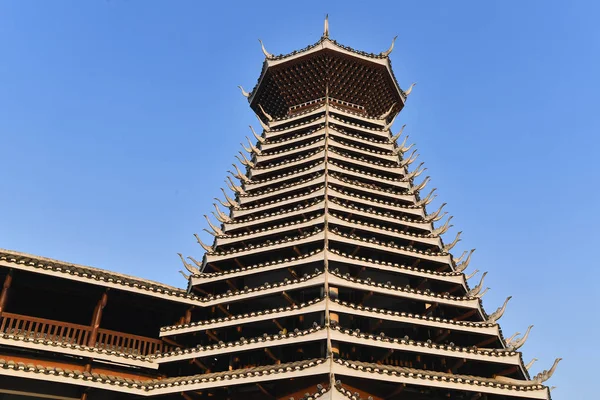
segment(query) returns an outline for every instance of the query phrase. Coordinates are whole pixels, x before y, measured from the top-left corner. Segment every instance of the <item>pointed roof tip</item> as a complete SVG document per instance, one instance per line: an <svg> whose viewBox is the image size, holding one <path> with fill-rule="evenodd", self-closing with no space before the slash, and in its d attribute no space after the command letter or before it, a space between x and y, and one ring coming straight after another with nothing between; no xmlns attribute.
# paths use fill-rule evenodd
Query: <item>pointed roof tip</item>
<svg viewBox="0 0 600 400"><path fill-rule="evenodd" d="M417 82L415 82L411 84L409 88L405 91L404 92L405 97L408 97L412 91L415 86L416 86Z"/></svg>
<svg viewBox="0 0 600 400"><path fill-rule="evenodd" d="M328 14L326 14L324 24L324 28L323 37L328 38L329 36L329 27L328 18Z"/></svg>
<svg viewBox="0 0 600 400"><path fill-rule="evenodd" d="M258 39L259 43L260 41L262 51L266 58L269 59L273 58L274 57L273 54L269 53L266 49L264 45L264 44L261 39Z"/></svg>
<svg viewBox="0 0 600 400"><path fill-rule="evenodd" d="M385 51L379 54L383 57L387 57L390 55L394 48L395 42L398 37L398 35L396 35L393 39L391 44L389 48Z"/></svg>
<svg viewBox="0 0 600 400"><path fill-rule="evenodd" d="M237 86L241 91L242 95L247 98L249 98L251 94L245 91L243 87L241 86L243 85L239 85Z"/></svg>

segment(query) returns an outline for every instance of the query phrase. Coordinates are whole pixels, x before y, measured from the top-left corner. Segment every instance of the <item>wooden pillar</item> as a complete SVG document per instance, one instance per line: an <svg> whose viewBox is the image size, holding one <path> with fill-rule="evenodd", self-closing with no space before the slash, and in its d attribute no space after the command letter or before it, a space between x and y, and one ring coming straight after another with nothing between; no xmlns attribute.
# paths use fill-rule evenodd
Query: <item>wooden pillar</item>
<svg viewBox="0 0 600 400"><path fill-rule="evenodd" d="M329 318L329 322L328 320L330 326L335 326L339 325L339 314L331 311L330 310L328 318ZM336 287L329 286L329 299L337 299L339 296L339 289ZM339 345L337 341L331 341L331 350L333 354L338 355L340 354Z"/></svg>
<svg viewBox="0 0 600 400"><path fill-rule="evenodd" d="M9 290L12 282L12 277L13 271L11 268L5 278L4 282L0 296L0 317L4 311L6 304L8 293Z"/></svg>
<svg viewBox="0 0 600 400"><path fill-rule="evenodd" d="M184 322L185 324L189 324L191 321L192 315L192 311L194 308L194 306L190 307L192 308L187 309L185 313Z"/></svg>
<svg viewBox="0 0 600 400"><path fill-rule="evenodd" d="M96 306L92 320L91 327L91 333L88 342L88 347L95 347L99 328L102 316L103 310L107 303L107 291L102 294L102 295Z"/></svg>

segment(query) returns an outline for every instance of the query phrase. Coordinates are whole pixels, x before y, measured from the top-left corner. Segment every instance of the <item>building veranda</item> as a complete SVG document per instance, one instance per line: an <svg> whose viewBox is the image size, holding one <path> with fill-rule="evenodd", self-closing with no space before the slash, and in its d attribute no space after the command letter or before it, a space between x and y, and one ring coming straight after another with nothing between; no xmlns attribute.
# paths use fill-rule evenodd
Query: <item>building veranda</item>
<svg viewBox="0 0 600 400"><path fill-rule="evenodd" d="M491 310L483 309L484 276L469 268L473 252L452 253L461 233L450 233L450 218L442 209L427 210L435 195L414 150L403 132L390 131L414 86L402 91L393 73L389 57L394 47L376 55L355 50L331 40L326 20L324 34L317 43L286 55L273 55L262 45L265 59L258 82L250 93L241 88L262 129L254 130L228 177L229 184L206 223L214 241L207 245L196 235L204 257L181 256L189 286L183 289L107 271L7 250L0 250L0 396L9 399L137 399L149 397L164 399L357 399L392 400L457 399L466 400L551 399L547 383L560 359L536 376L528 372L533 364L520 353L530 331L506 338L499 324L511 297Z"/></svg>

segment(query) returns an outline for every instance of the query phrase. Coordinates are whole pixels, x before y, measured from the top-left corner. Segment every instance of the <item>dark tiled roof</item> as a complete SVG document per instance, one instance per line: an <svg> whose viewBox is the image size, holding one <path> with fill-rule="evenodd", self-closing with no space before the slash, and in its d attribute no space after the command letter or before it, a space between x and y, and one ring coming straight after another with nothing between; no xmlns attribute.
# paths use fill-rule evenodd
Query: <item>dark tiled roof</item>
<svg viewBox="0 0 600 400"><path fill-rule="evenodd" d="M104 286L107 284L114 284L138 290L140 293L151 292L160 294L175 298L198 300L197 296L188 294L186 290L149 280L87 266L80 265L10 250L0 249L0 261L22 265L32 272L41 271L52 271L64 274L66 278L73 277L85 278L89 283Z"/></svg>
<svg viewBox="0 0 600 400"><path fill-rule="evenodd" d="M306 369L323 363L326 359L314 359L294 362L276 365L271 365L235 370L163 379L153 379L145 381L125 378L109 375L93 373L76 370L63 369L55 367L22 363L4 359L0 359L0 369L16 370L36 374L59 376L76 380L91 381L133 389L139 389L145 391L149 391L164 387L177 386L181 391L185 391L185 385L188 384L218 381L227 381L260 375L268 375Z"/></svg>

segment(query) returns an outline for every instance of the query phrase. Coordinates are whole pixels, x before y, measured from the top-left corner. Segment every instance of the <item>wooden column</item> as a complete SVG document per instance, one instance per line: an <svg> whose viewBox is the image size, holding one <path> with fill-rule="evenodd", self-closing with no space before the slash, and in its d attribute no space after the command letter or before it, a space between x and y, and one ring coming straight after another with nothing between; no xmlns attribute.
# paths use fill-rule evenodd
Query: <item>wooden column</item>
<svg viewBox="0 0 600 400"><path fill-rule="evenodd" d="M107 292L104 292L101 297L96 306L94 312L91 325L91 333L88 342L88 347L95 347L99 328L102 316L103 310L107 303Z"/></svg>
<svg viewBox="0 0 600 400"><path fill-rule="evenodd" d="M339 314L334 312L329 311L329 316L328 314L329 322L329 326L335 326L339 325ZM337 299L339 296L339 289L336 287L329 286L329 299ZM340 354L339 345L337 341L331 341L331 350L333 354L338 355Z"/></svg>
<svg viewBox="0 0 600 400"><path fill-rule="evenodd" d="M184 322L185 324L189 324L191 321L192 315L192 311L194 308L194 306L190 307L192 308L187 309L185 313Z"/></svg>
<svg viewBox="0 0 600 400"><path fill-rule="evenodd" d="M8 293L9 290L12 282L12 277L13 271L11 268L5 278L4 282L0 296L0 317L4 311L6 304Z"/></svg>

